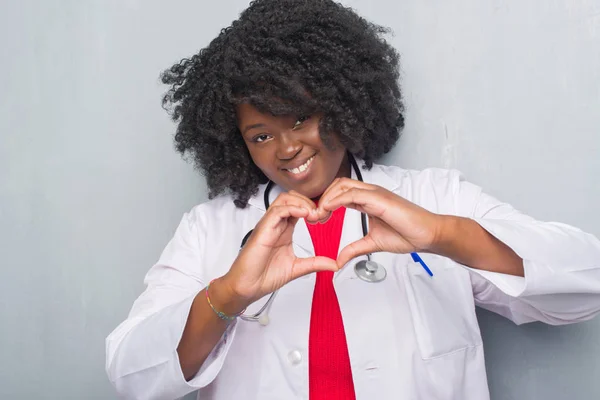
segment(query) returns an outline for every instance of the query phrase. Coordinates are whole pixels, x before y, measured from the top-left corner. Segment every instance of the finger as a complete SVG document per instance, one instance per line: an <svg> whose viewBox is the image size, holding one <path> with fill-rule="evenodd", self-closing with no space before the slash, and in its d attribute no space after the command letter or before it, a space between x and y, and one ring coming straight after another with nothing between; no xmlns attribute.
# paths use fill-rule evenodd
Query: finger
<svg viewBox="0 0 600 400"><path fill-rule="evenodd" d="M301 202L308 205L310 211L309 215L305 218L306 222L314 224L319 221L320 217L318 211L317 206L313 200L293 190L292 190L287 193L291 196L297 197Z"/></svg>
<svg viewBox="0 0 600 400"><path fill-rule="evenodd" d="M311 212L307 208L294 205L280 205L273 207L272 215L274 216L270 217L274 219L284 220L290 218L304 218Z"/></svg>
<svg viewBox="0 0 600 400"><path fill-rule="evenodd" d="M340 184L343 180L348 178L336 178L327 188L319 198L319 205L317 208L318 221L316 222L322 223L326 223L332 215L332 210L325 210L321 205L328 197L334 191L338 188Z"/></svg>
<svg viewBox="0 0 600 400"><path fill-rule="evenodd" d="M380 250L373 241L366 238L363 238L349 244L341 250L338 256L337 260L337 264L340 269L347 263L354 258L376 252Z"/></svg>
<svg viewBox="0 0 600 400"><path fill-rule="evenodd" d="M367 190L354 187L339 193L337 196L329 199L322 207L326 210L334 210L340 207L345 207L355 209L361 212L365 212L371 216L377 217L381 217L385 211L387 206L384 198L380 195L378 191L370 189Z"/></svg>
<svg viewBox="0 0 600 400"><path fill-rule="evenodd" d="M313 224L319 222L323 222L330 217L330 213L328 212L323 213L320 214L314 201L309 198L298 193L299 192L291 191L287 193L289 196L282 199L280 204L290 204L299 205L303 207L308 207L309 213L305 218L306 222Z"/></svg>
<svg viewBox="0 0 600 400"><path fill-rule="evenodd" d="M368 184L364 182L357 180L349 178L336 178L323 194L321 197L321 200L325 200L337 191L344 191L350 188L355 187L366 189L372 189L376 187L375 185Z"/></svg>
<svg viewBox="0 0 600 400"><path fill-rule="evenodd" d="M277 198L272 204L276 206L283 205L291 205L299 207L303 207L310 211L311 210L316 209L316 205L313 201L306 197L294 191L284 193L280 194Z"/></svg>
<svg viewBox="0 0 600 400"><path fill-rule="evenodd" d="M322 271L335 271L339 270L338 265L336 261L330 258L321 256L316 257L302 258L297 258L293 265L292 275L294 279L304 276L310 273Z"/></svg>
<svg viewBox="0 0 600 400"><path fill-rule="evenodd" d="M338 207L335 208L327 207L331 200L350 190L355 189L359 189L373 191L375 188L375 186L367 184L363 182L346 178L342 178L336 180L327 190L321 198L319 204L319 209L325 211L329 212L334 210L338 208Z"/></svg>
<svg viewBox="0 0 600 400"><path fill-rule="evenodd" d="M294 205L272 205L263 217L257 227L260 231L262 227L269 229L276 229L283 220L293 219L289 221L295 224L299 218L305 218L310 212L309 210L303 207L299 207Z"/></svg>
<svg viewBox="0 0 600 400"><path fill-rule="evenodd" d="M325 199L327 198L329 192L331 192L338 184L341 179L342 178L335 178L332 182L321 195L319 199L319 204Z"/></svg>
<svg viewBox="0 0 600 400"><path fill-rule="evenodd" d="M293 190L288 192L280 194L278 197L273 203L273 205L293 205L306 208L310 211L305 220L310 223L316 223L319 219L316 205L311 199Z"/></svg>

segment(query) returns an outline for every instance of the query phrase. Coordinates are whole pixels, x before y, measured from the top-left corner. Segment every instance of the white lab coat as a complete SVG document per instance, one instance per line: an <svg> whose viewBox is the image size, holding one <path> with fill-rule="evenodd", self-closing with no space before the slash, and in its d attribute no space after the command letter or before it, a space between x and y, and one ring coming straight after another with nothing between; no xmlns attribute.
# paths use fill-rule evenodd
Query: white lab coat
<svg viewBox="0 0 600 400"><path fill-rule="evenodd" d="M475 312L475 304L496 312L519 324L534 321L562 324L591 319L600 309L600 242L593 236L565 224L539 222L483 193L480 188L463 180L456 170L428 169L420 172L376 165L369 171L363 170L364 180L383 187L436 213L471 217L524 258L525 278L471 269L440 256L420 254L435 275L431 277L407 255L377 253L373 258L387 268L388 278L379 283L365 283L354 274L354 260L335 274L334 283L343 317L357 399L485 400L489 398L481 337ZM147 289L136 301L127 319L106 339L107 374L122 397L133 399L176 399L199 388L198 400L260 400L308 399L308 342L311 305L315 274L295 280L281 289L269 312L271 323L267 326L238 319L229 326L226 337L217 345L195 377L186 383L181 371L176 350L194 297L212 279L225 274L237 255L242 237L254 227L264 213L263 186L246 209L237 209L229 197L221 197L195 207L182 221L157 263L146 275ZM359 212L347 210L339 249L362 236ZM300 220L293 235L294 249L298 256L312 256L313 249L306 225ZM265 299L248 308L248 313L254 313ZM271 195L272 202L281 190L275 187Z"/></svg>

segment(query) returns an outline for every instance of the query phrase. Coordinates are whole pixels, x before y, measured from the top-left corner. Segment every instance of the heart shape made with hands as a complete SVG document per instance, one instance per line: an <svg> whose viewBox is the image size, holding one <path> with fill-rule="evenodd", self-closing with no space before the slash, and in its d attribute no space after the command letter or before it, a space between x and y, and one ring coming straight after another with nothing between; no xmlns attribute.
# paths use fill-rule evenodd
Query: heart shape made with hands
<svg viewBox="0 0 600 400"><path fill-rule="evenodd" d="M347 178L339 178L334 181L320 197L317 204L305 196L293 191L280 194L257 224L247 243L239 253L234 263L224 278L237 297L251 302L277 290L290 281L306 274L323 270L335 271L340 269L353 258L370 253L383 252L402 253L406 254L418 251L427 251L432 244L437 232L439 215L430 212L382 187ZM369 229L367 235L341 249L336 260L321 256L316 256L304 258L296 256L291 245L293 233L298 219L303 218L308 224L323 223L330 217L332 212L340 207L350 208L366 214L369 219Z"/></svg>
<svg viewBox="0 0 600 400"><path fill-rule="evenodd" d="M405 254L422 251L426 251L433 245L440 222L440 216L421 207L382 187L347 178L336 178L318 200L318 207L312 200L305 198L311 206L310 214L304 218L307 223L326 223L333 211L340 207L347 207L366 214L369 219L369 229L367 235L343 248L339 253L336 263L340 268L353 258L375 252L389 252ZM304 197L296 193L290 192L291 194Z"/></svg>

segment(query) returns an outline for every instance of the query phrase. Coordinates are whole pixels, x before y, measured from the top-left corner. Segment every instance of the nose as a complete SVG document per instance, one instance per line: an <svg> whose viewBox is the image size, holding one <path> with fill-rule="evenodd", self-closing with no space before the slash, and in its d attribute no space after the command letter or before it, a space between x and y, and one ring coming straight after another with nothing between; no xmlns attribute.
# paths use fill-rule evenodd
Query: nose
<svg viewBox="0 0 600 400"><path fill-rule="evenodd" d="M276 155L278 159L283 160L290 160L300 153L303 147L301 142L296 138L293 132L287 132L280 135L280 139L278 143L277 151Z"/></svg>

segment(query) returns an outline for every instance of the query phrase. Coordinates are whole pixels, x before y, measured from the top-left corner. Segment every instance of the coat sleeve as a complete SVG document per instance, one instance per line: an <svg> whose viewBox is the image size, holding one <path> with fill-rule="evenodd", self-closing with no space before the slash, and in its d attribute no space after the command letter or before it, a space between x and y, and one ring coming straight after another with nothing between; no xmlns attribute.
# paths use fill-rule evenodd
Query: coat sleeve
<svg viewBox="0 0 600 400"><path fill-rule="evenodd" d="M477 305L506 317L518 324L539 321L554 325L567 324L590 319L600 312L600 241L592 235L565 224L554 222L541 222L519 212L511 206L483 193L480 187L465 181L458 171L450 171L448 180L442 185L454 200L453 207L459 215L472 218L491 234L515 251L524 261L525 277L519 277L469 268L475 301Z"/></svg>
<svg viewBox="0 0 600 400"><path fill-rule="evenodd" d="M205 249L205 240L202 219L196 210L184 216L172 239L165 248L157 264L152 267L145 278L146 289L135 302L127 319L116 328L106 339L106 370L109 378L121 396L128 399L175 399L209 384L216 376L220 370L235 333L236 322L231 323L225 334L213 350L195 377L188 382L184 378L176 350L182 335L194 297L207 285L202 276L200 267Z"/></svg>

